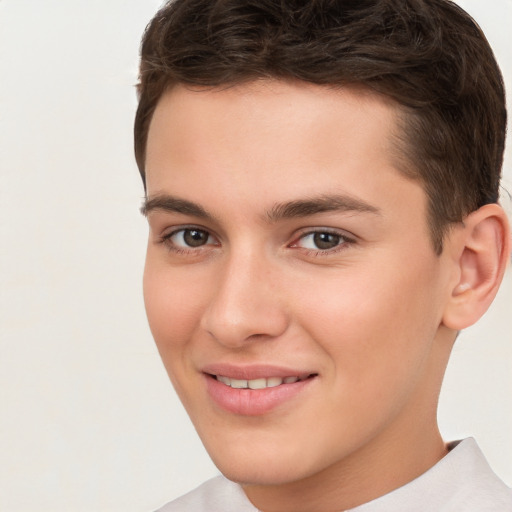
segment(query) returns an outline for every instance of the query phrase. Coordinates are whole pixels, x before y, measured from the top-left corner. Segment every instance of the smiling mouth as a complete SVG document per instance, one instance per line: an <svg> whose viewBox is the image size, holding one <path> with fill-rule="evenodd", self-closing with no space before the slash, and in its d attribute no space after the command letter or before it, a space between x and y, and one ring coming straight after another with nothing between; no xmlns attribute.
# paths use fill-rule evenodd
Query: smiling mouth
<svg viewBox="0 0 512 512"><path fill-rule="evenodd" d="M221 375L209 375L213 378L227 386L228 386L234 389L246 389L257 390L271 388L283 385L284 384L292 384L312 378L316 376L316 374L309 374L311 375L302 376L274 377L250 379L251 380L241 379L236 379Z"/></svg>
<svg viewBox="0 0 512 512"><path fill-rule="evenodd" d="M244 416L258 416L267 414L279 407L283 407L288 403L294 403L295 398L310 389L315 389L313 382L319 377L319 373L310 373L297 370L265 366L239 367L227 365L217 365L215 369L213 365L202 372L206 378L206 385L207 394L214 404L229 413Z"/></svg>

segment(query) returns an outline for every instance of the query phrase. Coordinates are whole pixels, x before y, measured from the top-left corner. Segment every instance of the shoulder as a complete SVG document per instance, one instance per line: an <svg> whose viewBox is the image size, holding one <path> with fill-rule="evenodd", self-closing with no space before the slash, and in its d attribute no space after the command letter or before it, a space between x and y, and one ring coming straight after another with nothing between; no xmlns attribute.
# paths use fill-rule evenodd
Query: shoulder
<svg viewBox="0 0 512 512"><path fill-rule="evenodd" d="M224 476L218 476L207 481L197 488L160 508L155 512L257 512L257 509L252 506L239 485L226 479Z"/></svg>

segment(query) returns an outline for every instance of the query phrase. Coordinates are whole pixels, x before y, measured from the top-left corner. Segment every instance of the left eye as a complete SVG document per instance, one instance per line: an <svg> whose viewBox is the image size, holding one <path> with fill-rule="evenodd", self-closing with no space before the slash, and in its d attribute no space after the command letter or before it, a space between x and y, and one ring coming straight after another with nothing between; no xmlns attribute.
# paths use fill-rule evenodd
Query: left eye
<svg viewBox="0 0 512 512"><path fill-rule="evenodd" d="M187 248L195 248L200 247L212 242L212 237L207 231L199 229L191 228L187 228L176 231L169 236L168 239L174 245L178 247Z"/></svg>
<svg viewBox="0 0 512 512"><path fill-rule="evenodd" d="M294 246L312 250L321 250L325 251L336 247L346 242L346 239L340 234L329 232L324 232L320 231L318 232L314 232L303 235L294 245Z"/></svg>

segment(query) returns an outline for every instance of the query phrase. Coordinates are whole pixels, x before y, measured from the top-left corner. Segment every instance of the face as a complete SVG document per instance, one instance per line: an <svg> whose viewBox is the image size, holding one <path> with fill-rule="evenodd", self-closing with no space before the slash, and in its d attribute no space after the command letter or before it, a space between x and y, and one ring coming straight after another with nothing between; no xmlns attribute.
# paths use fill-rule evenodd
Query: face
<svg viewBox="0 0 512 512"><path fill-rule="evenodd" d="M331 470L343 471L358 464L388 460L390 450L416 443L435 427L435 402L445 361L438 348L449 274L445 256L434 255L426 220L426 197L420 185L397 172L394 156L395 107L375 95L354 89L332 90L318 86L267 81L223 89L191 90L177 86L160 100L150 127L147 151L147 214L150 230L144 281L145 300L150 326L169 376L213 460L224 474L237 481L260 485L294 482Z"/></svg>

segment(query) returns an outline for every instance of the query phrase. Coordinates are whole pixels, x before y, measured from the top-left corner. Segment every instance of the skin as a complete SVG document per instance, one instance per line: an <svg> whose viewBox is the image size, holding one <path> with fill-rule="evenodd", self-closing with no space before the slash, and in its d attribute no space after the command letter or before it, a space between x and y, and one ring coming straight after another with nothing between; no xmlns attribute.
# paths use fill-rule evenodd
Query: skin
<svg viewBox="0 0 512 512"><path fill-rule="evenodd" d="M160 99L149 131L146 166L148 203L146 209L150 230L144 281L145 302L150 326L168 374L213 461L228 478L241 483L248 497L261 511L338 511L362 504L407 483L435 464L447 452L436 423L437 396L459 322L446 322L462 272L460 265L465 227L453 227L440 257L434 253L427 225L426 196L420 184L401 175L395 157L396 106L380 97L354 88L336 90L299 83L264 81L222 89L192 90L178 85ZM253 416L228 412L212 402L205 384L204 366L212 363L280 365L316 374L300 393L267 413ZM304 200L313 201L334 195L343 199L345 207L324 211L285 209L275 206ZM193 227L204 235L204 245L190 247L182 229ZM312 231L332 234L332 248L318 249Z"/></svg>

